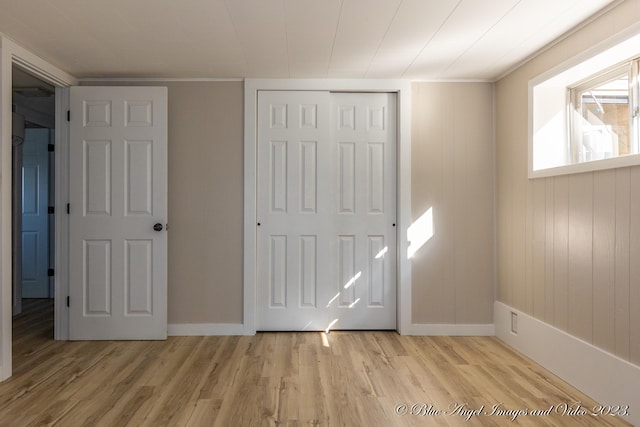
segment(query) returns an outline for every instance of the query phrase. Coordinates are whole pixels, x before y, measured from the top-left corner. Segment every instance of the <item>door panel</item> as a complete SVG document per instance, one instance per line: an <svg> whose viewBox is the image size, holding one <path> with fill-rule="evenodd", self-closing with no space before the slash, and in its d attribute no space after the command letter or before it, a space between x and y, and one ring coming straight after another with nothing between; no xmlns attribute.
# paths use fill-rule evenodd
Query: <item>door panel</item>
<svg viewBox="0 0 640 427"><path fill-rule="evenodd" d="M125 216L152 216L152 211L153 199L152 184L153 142L148 140L134 141L125 141L125 204Z"/></svg>
<svg viewBox="0 0 640 427"><path fill-rule="evenodd" d="M92 317L97 317L110 316L111 312L112 280L111 281L112 262L111 257L112 249L110 240L84 240L83 257L83 268L84 274L82 286L85 290L85 309L85 316Z"/></svg>
<svg viewBox="0 0 640 427"><path fill-rule="evenodd" d="M395 96L390 94L332 94L328 92L259 92L258 109L258 240L257 329L266 330L385 329L395 329Z"/></svg>
<svg viewBox="0 0 640 427"><path fill-rule="evenodd" d="M49 261L48 195L49 187L49 154L48 149L50 129L38 128L25 129L25 141L23 145L22 184L22 298L49 298L49 279L48 275Z"/></svg>
<svg viewBox="0 0 640 427"><path fill-rule="evenodd" d="M83 207L85 217L96 216L110 216L112 196L111 191L112 171L111 164L112 155L111 150L111 141L95 140L82 140L83 150L83 173L81 177L85 182L84 188Z"/></svg>
<svg viewBox="0 0 640 427"><path fill-rule="evenodd" d="M126 240L125 245L125 315L152 315L153 275L152 271L153 261L153 240Z"/></svg>
<svg viewBox="0 0 640 427"><path fill-rule="evenodd" d="M259 304L257 308L259 328L267 330L317 330L326 328L328 319L325 311L317 309L323 300L326 305L329 289L318 285L328 279L325 269L319 267L322 253L326 253L330 236L325 233L326 219L330 214L328 184L323 178L320 168L329 161L328 135L329 112L328 93L320 92L297 93L261 92L259 104L259 126L261 138L258 143L259 160L258 173L258 216L260 224L258 228L259 271L260 283L257 290Z"/></svg>
<svg viewBox="0 0 640 427"><path fill-rule="evenodd" d="M331 306L332 329L394 329L396 324L396 289L395 282L396 242L395 227L396 185L395 154L396 150L395 105L395 95L382 93L333 93L331 97L331 109L336 125L331 126L331 143L340 148L340 170L334 173L340 181L335 201L337 207L333 224L340 243L332 258L339 267L339 280L335 289L341 295Z"/></svg>
<svg viewBox="0 0 640 427"><path fill-rule="evenodd" d="M71 93L70 194L70 339L165 339L167 326L166 314L167 216L167 88L137 87L73 87ZM163 226L161 231L153 230L156 222Z"/></svg>

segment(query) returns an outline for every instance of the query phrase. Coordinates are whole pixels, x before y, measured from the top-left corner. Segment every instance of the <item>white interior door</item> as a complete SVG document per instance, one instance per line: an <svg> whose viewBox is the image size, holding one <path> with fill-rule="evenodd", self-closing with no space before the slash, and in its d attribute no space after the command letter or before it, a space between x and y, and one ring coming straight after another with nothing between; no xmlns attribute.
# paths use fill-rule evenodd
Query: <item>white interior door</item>
<svg viewBox="0 0 640 427"><path fill-rule="evenodd" d="M258 93L258 170L257 195L258 241L257 330L391 329L396 326L395 241L395 95L315 92L271 91Z"/></svg>
<svg viewBox="0 0 640 427"><path fill-rule="evenodd" d="M22 187L22 265L21 273L22 279L22 298L49 298L49 279L48 275L49 261L49 216L48 212L49 172L49 156L48 147L50 134L49 129L41 128L27 128L25 132L25 140L23 144Z"/></svg>
<svg viewBox="0 0 640 427"><path fill-rule="evenodd" d="M70 340L124 339L165 339L167 328L167 290L166 286L167 246L167 89L158 87L73 87L70 91L71 124L70 129Z"/></svg>

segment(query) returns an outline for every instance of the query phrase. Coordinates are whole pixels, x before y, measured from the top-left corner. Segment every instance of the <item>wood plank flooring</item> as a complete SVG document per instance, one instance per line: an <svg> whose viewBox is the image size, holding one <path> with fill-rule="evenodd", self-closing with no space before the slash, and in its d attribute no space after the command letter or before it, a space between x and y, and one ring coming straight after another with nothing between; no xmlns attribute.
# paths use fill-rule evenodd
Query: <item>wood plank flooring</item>
<svg viewBox="0 0 640 427"><path fill-rule="evenodd" d="M0 426L56 425L61 426L294 426L312 425L335 426L627 426L622 417L594 417L587 415L560 415L564 406L579 402L589 410L598 404L493 337L403 337L394 332L260 333L254 336L196 337L170 337L166 342L58 342L52 340L52 304L46 300L26 300L24 313L14 319L14 376L0 385ZM550 415L532 415L531 410L552 410ZM501 415L491 415L493 405L500 405ZM528 414L515 417L514 411L527 409ZM472 413L482 407L481 415Z"/></svg>

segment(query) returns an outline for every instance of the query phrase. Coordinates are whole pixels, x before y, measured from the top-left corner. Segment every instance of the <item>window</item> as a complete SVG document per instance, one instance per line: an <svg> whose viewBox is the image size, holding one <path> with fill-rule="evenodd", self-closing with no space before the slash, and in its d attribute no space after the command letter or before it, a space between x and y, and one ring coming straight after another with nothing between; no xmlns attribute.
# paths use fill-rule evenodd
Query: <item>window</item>
<svg viewBox="0 0 640 427"><path fill-rule="evenodd" d="M530 82L530 129L529 152L529 177L549 176L634 165L640 164L639 109L640 82L638 77L640 66L640 35L637 35L584 60L572 59L561 72L555 71Z"/></svg>
<svg viewBox="0 0 640 427"><path fill-rule="evenodd" d="M638 140L632 137L631 127L632 125L630 103L630 86L632 65L636 65L637 61L633 61L616 67L612 70L594 77L570 89L571 107L571 121L570 140L572 163L579 163L605 159L633 154L638 154Z"/></svg>

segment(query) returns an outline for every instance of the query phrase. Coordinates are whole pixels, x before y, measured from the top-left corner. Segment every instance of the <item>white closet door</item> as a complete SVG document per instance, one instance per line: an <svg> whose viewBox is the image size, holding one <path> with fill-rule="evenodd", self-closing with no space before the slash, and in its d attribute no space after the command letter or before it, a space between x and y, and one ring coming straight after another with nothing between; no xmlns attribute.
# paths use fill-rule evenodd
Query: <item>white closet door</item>
<svg viewBox="0 0 640 427"><path fill-rule="evenodd" d="M332 117L331 142L334 153L333 169L335 218L333 222L334 246L331 260L336 269L338 286L333 295L337 298L330 304L333 329L396 329L396 288L395 284L396 242L396 194L395 150L396 130L395 94L341 93L332 95Z"/></svg>
<svg viewBox="0 0 640 427"><path fill-rule="evenodd" d="M257 330L387 329L395 329L395 96L391 94L334 94L323 92L259 91L258 108L258 234Z"/></svg>
<svg viewBox="0 0 640 427"><path fill-rule="evenodd" d="M328 313L325 307L330 296L331 269L327 267L331 236L330 219L333 213L327 169L330 163L329 124L329 92L259 92L258 145L258 273L257 306L258 330L319 330L327 327Z"/></svg>

